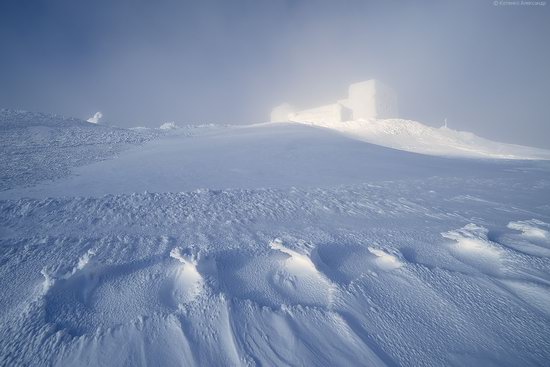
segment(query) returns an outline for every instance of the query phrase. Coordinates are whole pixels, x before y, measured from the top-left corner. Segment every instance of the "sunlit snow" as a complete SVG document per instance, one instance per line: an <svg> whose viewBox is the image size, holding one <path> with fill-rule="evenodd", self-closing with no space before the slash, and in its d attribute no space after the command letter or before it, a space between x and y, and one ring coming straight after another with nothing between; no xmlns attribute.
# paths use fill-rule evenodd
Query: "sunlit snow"
<svg viewBox="0 0 550 367"><path fill-rule="evenodd" d="M398 119L360 120L330 123L280 122L241 126L171 124L159 129L121 129L53 115L4 110L0 112L2 178L0 196L0 311L0 365L89 366L105 365L206 366L250 365L283 366L418 366L506 366L545 365L550 358L550 241L550 165L547 151L495 143L469 134Z"/></svg>

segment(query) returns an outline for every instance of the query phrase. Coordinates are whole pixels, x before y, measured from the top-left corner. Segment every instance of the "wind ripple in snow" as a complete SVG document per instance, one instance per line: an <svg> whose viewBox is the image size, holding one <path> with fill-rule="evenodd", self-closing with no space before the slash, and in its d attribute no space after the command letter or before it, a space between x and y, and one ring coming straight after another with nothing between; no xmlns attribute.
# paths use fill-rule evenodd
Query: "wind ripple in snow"
<svg viewBox="0 0 550 367"><path fill-rule="evenodd" d="M102 264L93 260L88 253L79 259L78 264L69 272L60 276L52 275L44 271L46 320L76 335L93 332L99 328L105 329L129 323L141 317L160 311L167 313L172 312L186 303L192 302L200 291L202 279L195 266L191 261L182 264L170 262L165 256L155 256L119 264ZM178 249L174 249L170 255L180 260L184 258Z"/></svg>
<svg viewBox="0 0 550 367"><path fill-rule="evenodd" d="M505 234L499 237L499 241L505 245L516 250L530 255L544 257L550 257L550 235L548 231L550 227L550 225L539 220L531 219L533 220L519 221L512 221L506 226L510 229L520 231L520 234Z"/></svg>
<svg viewBox="0 0 550 367"><path fill-rule="evenodd" d="M456 244L452 245L450 250L452 254L460 260L486 274L492 276L496 284L514 295L521 304L544 314L550 316L550 276L546 273L541 272L524 265L520 256L515 252L508 250L500 244L487 239L488 229L471 223L460 229L443 233L442 236L456 241ZM532 225L524 222L519 222L512 225L512 227L519 227L537 235L535 237L540 238L540 229L533 230Z"/></svg>

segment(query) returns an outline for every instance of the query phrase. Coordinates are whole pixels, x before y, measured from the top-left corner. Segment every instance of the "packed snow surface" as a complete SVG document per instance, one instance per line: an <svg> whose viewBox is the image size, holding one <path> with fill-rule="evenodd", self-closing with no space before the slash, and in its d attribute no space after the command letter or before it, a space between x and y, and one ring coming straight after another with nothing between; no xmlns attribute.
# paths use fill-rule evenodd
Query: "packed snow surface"
<svg viewBox="0 0 550 367"><path fill-rule="evenodd" d="M150 129L130 130L113 128L55 116L3 110L0 124L3 134L0 213L0 365L11 366L210 366L541 366L550 362L550 162L536 160L470 159L429 156L385 148L354 139L331 130L299 124L265 124L243 127L206 126L168 130Z"/></svg>

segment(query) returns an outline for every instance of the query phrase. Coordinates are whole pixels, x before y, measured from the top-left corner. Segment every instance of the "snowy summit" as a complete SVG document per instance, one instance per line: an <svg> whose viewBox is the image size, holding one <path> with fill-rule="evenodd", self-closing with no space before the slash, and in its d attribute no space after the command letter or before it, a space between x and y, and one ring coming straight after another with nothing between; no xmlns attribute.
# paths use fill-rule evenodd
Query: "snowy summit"
<svg viewBox="0 0 550 367"><path fill-rule="evenodd" d="M0 110L0 160L3 178L0 194L0 281L3 296L0 300L0 364L8 366L146 366L250 366L340 366L543 365L549 358L550 208L543 198L550 197L550 166L544 161L453 159L390 149L358 139L353 130L369 131L368 123L399 131L400 123L393 119L335 122L352 132L308 124L269 123L244 126L203 126L175 129L120 129L52 115Z"/></svg>
<svg viewBox="0 0 550 367"><path fill-rule="evenodd" d="M497 142L479 137L472 133L454 130L444 126L440 128L431 127L416 121L398 118L397 95L391 88L376 80L368 80L350 85L347 99L340 99L335 103L304 110L298 110L287 103L275 107L271 113L271 122L293 122L331 129L350 137L371 143L396 149L431 155L488 158L515 159L550 159L550 151L547 150Z"/></svg>
<svg viewBox="0 0 550 367"><path fill-rule="evenodd" d="M0 188L0 367L527 367L550 366L550 150L550 135L548 11L536 2L478 1L270 1L42 1L31 7L29 1L3 1L0 10ZM477 135L539 147L524 146L489 140Z"/></svg>

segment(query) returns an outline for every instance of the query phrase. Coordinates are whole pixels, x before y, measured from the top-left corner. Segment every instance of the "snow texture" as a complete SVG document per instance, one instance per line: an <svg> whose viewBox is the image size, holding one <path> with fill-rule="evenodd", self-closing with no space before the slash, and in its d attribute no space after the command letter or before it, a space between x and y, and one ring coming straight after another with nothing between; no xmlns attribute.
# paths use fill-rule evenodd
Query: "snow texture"
<svg viewBox="0 0 550 367"><path fill-rule="evenodd" d="M330 129L302 124L264 124L243 127L209 126L176 129L168 133L157 129L125 130L55 116L2 110L2 198L0 202L0 365L11 366L223 366L421 366L540 366L550 362L550 203L550 164L546 161L448 158L416 154L374 145ZM54 162L62 162L65 169L49 176L41 166ZM106 150L117 153L89 159L90 153ZM87 161L63 159L64 150ZM43 131L53 138L51 144L43 140Z"/></svg>

